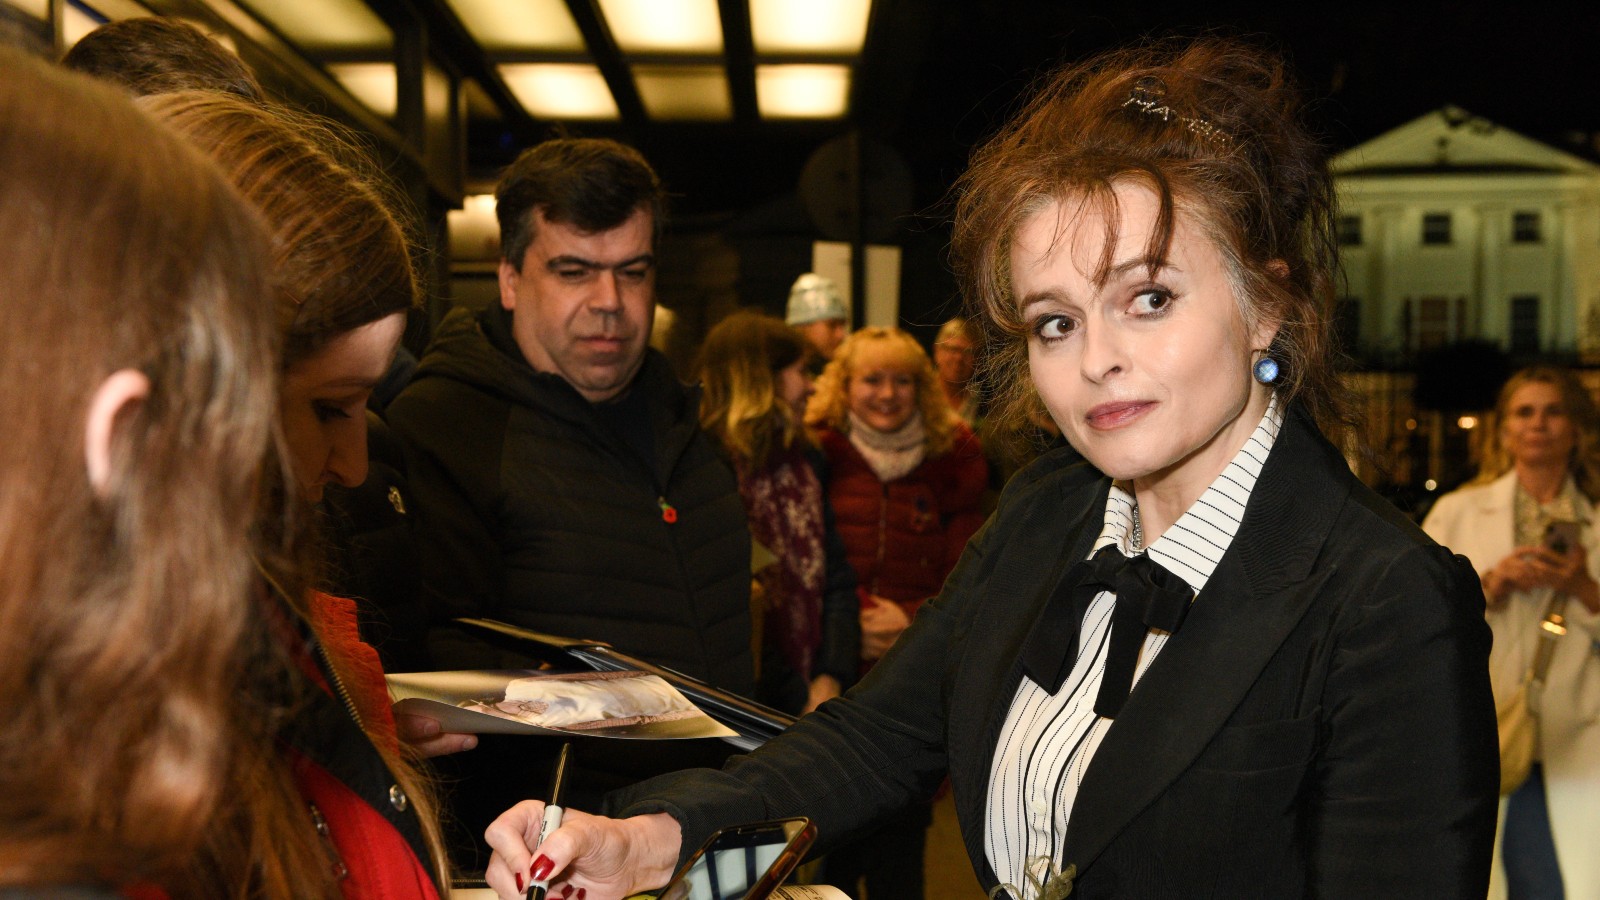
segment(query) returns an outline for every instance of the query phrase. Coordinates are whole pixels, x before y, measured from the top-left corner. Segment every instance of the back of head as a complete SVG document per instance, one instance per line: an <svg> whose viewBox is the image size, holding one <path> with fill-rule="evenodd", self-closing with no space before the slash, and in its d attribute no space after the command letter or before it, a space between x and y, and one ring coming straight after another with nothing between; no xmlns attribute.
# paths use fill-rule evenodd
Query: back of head
<svg viewBox="0 0 1600 900"><path fill-rule="evenodd" d="M250 535L276 407L276 332L260 298L268 291L267 237L258 220L207 159L145 117L113 88L0 51L0 298L0 418L8 424L0 449L0 712L8 726L0 736L0 884L155 880L187 864L207 831L231 757L230 729L251 608ZM118 414L112 425L109 476L96 491L85 472L85 425L90 398L109 374L130 368L149 378L148 397Z"/></svg>
<svg viewBox="0 0 1600 900"><path fill-rule="evenodd" d="M561 138L543 142L524 151L503 173L496 191L496 213L500 229L502 258L519 269L533 237L535 211L550 221L564 223L589 234L615 229L641 207L649 212L658 235L665 219L665 192L655 172L637 149L607 138Z"/></svg>
<svg viewBox="0 0 1600 900"><path fill-rule="evenodd" d="M355 328L414 307L419 297L408 237L377 186L379 182L342 163L329 151L342 141L324 120L282 109L268 109L217 93L184 92L143 98L141 105L217 161L243 196L258 208L274 236L279 324L284 334L285 368L313 354L331 340Z"/></svg>
<svg viewBox="0 0 1600 900"><path fill-rule="evenodd" d="M841 292L835 282L828 277L812 273L805 273L797 278L791 287L787 300L785 321L790 325L802 325L818 321L849 320L850 312Z"/></svg>
<svg viewBox="0 0 1600 900"><path fill-rule="evenodd" d="M254 75L238 56L193 25L179 19L164 17L136 17L108 22L83 37L63 56L62 63L68 68L117 84L139 96L188 90L205 90L231 94L251 102L262 103L266 97Z"/></svg>
<svg viewBox="0 0 1600 900"><path fill-rule="evenodd" d="M1042 84L1012 121L977 151L957 186L953 256L976 320L987 330L989 377L1007 414L1024 413L1032 393L1026 370L1026 330L1010 282L1010 245L1022 221L1053 202L1114 203L1113 187L1131 181L1153 190L1162 204L1148 255L1164 260L1177 216L1186 216L1221 252L1245 321L1281 321L1270 352L1284 370L1276 387L1282 400L1301 402L1327 432L1341 431L1347 402L1337 375L1330 323L1337 292L1337 248L1332 229L1333 190L1324 152L1299 121L1300 100L1279 56L1232 40L1165 41L1109 53L1060 69Z"/></svg>
<svg viewBox="0 0 1600 900"><path fill-rule="evenodd" d="M799 421L779 393L777 372L805 359L806 347L803 338L790 327L770 316L749 310L732 313L710 330L702 346L696 367L703 389L700 411L701 425L720 440L727 451L740 462L760 466L772 452L789 447L803 436Z"/></svg>

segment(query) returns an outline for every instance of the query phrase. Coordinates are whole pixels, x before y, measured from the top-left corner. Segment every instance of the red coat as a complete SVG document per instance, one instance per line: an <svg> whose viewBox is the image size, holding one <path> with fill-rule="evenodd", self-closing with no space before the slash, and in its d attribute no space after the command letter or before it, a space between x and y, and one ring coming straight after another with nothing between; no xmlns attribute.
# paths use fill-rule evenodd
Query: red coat
<svg viewBox="0 0 1600 900"><path fill-rule="evenodd" d="M913 472L886 484L882 483L845 434L826 428L817 435L828 461L828 487L837 527L861 590L896 601L912 616L924 601L937 594L966 544L983 522L982 500L987 484L987 467L977 438L967 426L958 423L953 446L947 453L924 460Z"/></svg>
<svg viewBox="0 0 1600 900"><path fill-rule="evenodd" d="M330 839L348 873L339 883L346 900L438 900L438 892L413 846L377 807L393 801L382 789L391 782L387 770L356 728L342 716L342 710L335 715L349 728L339 733L325 733L317 755L348 772L358 772L379 796L366 797L326 766L294 748L285 747L299 790L324 818ZM364 720L392 750L399 744L382 667L374 650L359 639L354 601L321 593L312 596L311 611L322 639L347 665L345 686ZM304 659L308 674L332 694L328 684L309 655Z"/></svg>

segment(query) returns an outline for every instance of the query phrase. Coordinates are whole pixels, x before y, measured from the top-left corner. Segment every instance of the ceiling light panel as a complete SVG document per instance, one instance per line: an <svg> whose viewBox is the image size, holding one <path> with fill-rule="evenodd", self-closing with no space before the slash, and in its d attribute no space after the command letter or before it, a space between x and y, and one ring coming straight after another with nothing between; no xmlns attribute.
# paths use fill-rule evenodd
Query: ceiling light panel
<svg viewBox="0 0 1600 900"><path fill-rule="evenodd" d="M598 0L611 34L624 52L633 54L666 53L718 55L722 53L723 39L717 0Z"/></svg>
<svg viewBox="0 0 1600 900"><path fill-rule="evenodd" d="M836 118L844 116L847 110L850 85L850 67L843 65L757 65L756 70L756 87L758 108L762 117L769 119L820 118Z"/></svg>
<svg viewBox="0 0 1600 900"><path fill-rule="evenodd" d="M647 114L655 121L725 121L732 118L732 107L726 74L722 68L714 66L636 66L633 71L635 82Z"/></svg>
<svg viewBox="0 0 1600 900"><path fill-rule="evenodd" d="M390 54L393 44L393 31L361 0L247 0L246 5L300 48L313 53L334 51Z"/></svg>
<svg viewBox="0 0 1600 900"><path fill-rule="evenodd" d="M753 40L756 52L763 55L814 54L859 55L863 49L872 0L749 0Z"/></svg>
<svg viewBox="0 0 1600 900"><path fill-rule="evenodd" d="M580 53L585 50L585 43L565 0L520 0L514 3L503 0L449 0L449 4L479 45L489 52L518 51L567 52Z"/></svg>
<svg viewBox="0 0 1600 900"><path fill-rule="evenodd" d="M522 106L532 115L546 119L585 120L614 120L619 118L618 108L603 77L596 66L588 64L527 63L523 64L502 64L498 68L502 78Z"/></svg>
<svg viewBox="0 0 1600 900"><path fill-rule="evenodd" d="M40 21L47 21L49 13L50 0L0 0L6 5L11 6Z"/></svg>
<svg viewBox="0 0 1600 900"><path fill-rule="evenodd" d="M73 5L62 5L62 37L64 45L70 48L75 45L85 36L100 26L102 22L89 13Z"/></svg>
<svg viewBox="0 0 1600 900"><path fill-rule="evenodd" d="M397 111L397 79L395 66L387 63L329 63L327 69L353 96L373 111L386 118L393 118Z"/></svg>

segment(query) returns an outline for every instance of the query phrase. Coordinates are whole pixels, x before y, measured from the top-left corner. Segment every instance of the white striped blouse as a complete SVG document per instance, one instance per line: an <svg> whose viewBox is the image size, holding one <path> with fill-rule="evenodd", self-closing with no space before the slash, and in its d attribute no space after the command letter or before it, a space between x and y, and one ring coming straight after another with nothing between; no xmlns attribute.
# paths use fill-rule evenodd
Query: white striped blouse
<svg viewBox="0 0 1600 900"><path fill-rule="evenodd" d="M998 878L1020 900L1034 900L1047 872L1061 864L1059 857L1082 776L1112 721L1095 715L1093 708L1103 675L1115 594L1104 590L1092 600L1080 628L1078 654L1071 672L1053 696L1024 675L1010 706L993 760L988 790L986 856ZM1147 550L1149 556L1200 592L1234 538L1252 490L1283 421L1274 396L1255 432L1201 497ZM1111 486L1102 530L1090 554L1112 543L1125 555L1134 556L1135 499L1122 485ZM1152 630L1146 637L1134 677L1135 687L1170 635Z"/></svg>

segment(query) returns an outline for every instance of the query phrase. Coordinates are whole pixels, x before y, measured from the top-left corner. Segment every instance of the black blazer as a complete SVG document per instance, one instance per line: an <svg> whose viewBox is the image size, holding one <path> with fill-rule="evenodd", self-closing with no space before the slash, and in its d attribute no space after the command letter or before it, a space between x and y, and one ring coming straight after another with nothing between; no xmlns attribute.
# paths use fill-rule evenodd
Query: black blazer
<svg viewBox="0 0 1600 900"><path fill-rule="evenodd" d="M1470 565L1437 545L1351 475L1341 455L1298 413L1291 413L1261 474L1236 537L1184 622L1143 676L1085 771L1061 857L1077 876L1071 897L1481 897L1485 894L1496 818L1498 750L1487 663L1490 640L1479 581ZM985 890L998 882L985 857L987 789L994 746L1021 677L1019 650L1062 570L1086 556L1101 526L1109 480L1060 449L1019 474L945 586L881 664L845 698L828 704L755 754L735 759L721 772L678 773L635 787L611 805L624 813L666 810L684 825L686 851L721 824L779 816L810 815L826 843L859 834L879 814L927 794L948 770L967 849Z"/></svg>

